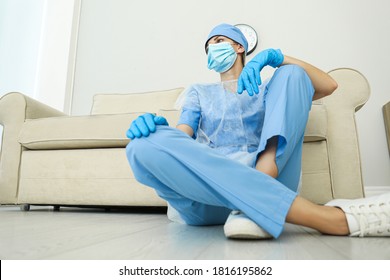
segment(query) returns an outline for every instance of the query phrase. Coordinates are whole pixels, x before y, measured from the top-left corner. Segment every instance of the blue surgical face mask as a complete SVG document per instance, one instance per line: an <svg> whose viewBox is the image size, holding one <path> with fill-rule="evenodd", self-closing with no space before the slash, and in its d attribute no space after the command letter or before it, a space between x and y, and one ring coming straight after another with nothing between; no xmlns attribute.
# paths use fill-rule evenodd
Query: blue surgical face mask
<svg viewBox="0 0 390 280"><path fill-rule="evenodd" d="M237 54L231 44L227 42L221 42L223 43L211 44L208 47L208 67L210 70L214 70L217 72L222 73L228 71L233 65L237 58Z"/></svg>

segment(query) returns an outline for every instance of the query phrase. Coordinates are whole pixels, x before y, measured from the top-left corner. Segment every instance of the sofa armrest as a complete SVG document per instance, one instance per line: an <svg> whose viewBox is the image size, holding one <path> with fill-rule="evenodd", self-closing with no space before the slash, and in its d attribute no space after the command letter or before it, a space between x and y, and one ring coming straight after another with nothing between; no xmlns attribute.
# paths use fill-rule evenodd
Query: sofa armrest
<svg viewBox="0 0 390 280"><path fill-rule="evenodd" d="M3 127L3 135L1 144L0 163L0 204L15 204L17 202L19 167L22 148L17 139L22 126L26 119L31 119L65 115L65 114L59 111L41 103L20 93L10 93L3 96L0 100L0 123Z"/></svg>
<svg viewBox="0 0 390 280"><path fill-rule="evenodd" d="M362 176L360 154L357 129L355 119L355 114L367 101L370 95L370 87L368 81L362 74L355 70L347 68L340 68L328 72L338 82L338 89L331 95L322 99L327 108L328 124L327 142L328 146L332 185L334 198L359 198L364 196L364 188Z"/></svg>

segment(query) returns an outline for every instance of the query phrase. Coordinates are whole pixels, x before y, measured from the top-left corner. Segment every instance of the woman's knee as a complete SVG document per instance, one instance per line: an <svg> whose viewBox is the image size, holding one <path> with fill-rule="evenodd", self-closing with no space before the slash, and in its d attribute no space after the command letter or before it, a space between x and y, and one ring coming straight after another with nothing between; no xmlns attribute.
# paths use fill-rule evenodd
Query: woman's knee
<svg viewBox="0 0 390 280"><path fill-rule="evenodd" d="M140 139L135 138L128 143L126 147L126 154L129 159L132 158L138 154L138 152L139 152L144 149L144 146L147 145L147 142L140 138ZM142 154L141 152L140 154Z"/></svg>
<svg viewBox="0 0 390 280"><path fill-rule="evenodd" d="M147 137L136 138L127 144L126 149L126 154L129 161L132 165L136 164L149 165L155 161L159 161L162 157L166 156L166 152L170 150L168 143L172 142L173 138L175 137L174 133L174 129L167 127L158 129L155 133L151 134Z"/></svg>
<svg viewBox="0 0 390 280"><path fill-rule="evenodd" d="M285 65L280 67L275 71L275 75L278 75L287 76L291 78L298 79L304 79L308 78L308 76L306 72L301 66L297 65Z"/></svg>
<svg viewBox="0 0 390 280"><path fill-rule="evenodd" d="M127 157L131 164L137 163L145 163L149 162L156 157L156 146L149 140L151 139L143 138L137 138L135 139L130 141L126 147L126 153Z"/></svg>
<svg viewBox="0 0 390 280"><path fill-rule="evenodd" d="M292 96L286 92L293 90L296 93L301 93L302 96L307 96L309 103L311 104L313 93L314 95L314 88L310 78L306 72L301 66L295 65L285 65L277 69L270 83L269 90L273 88L276 90L283 88L288 88L285 92L288 96ZM302 93L307 93L307 95L303 94Z"/></svg>

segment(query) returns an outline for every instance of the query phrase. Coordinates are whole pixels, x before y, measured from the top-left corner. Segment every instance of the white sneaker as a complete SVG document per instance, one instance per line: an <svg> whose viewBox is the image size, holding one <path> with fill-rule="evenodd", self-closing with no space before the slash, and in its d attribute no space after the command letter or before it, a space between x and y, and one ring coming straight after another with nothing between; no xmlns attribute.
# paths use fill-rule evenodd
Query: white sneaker
<svg viewBox="0 0 390 280"><path fill-rule="evenodd" d="M380 195L366 198L350 200L344 199L339 199L333 200L326 204L328 206L332 206L340 208L346 213L347 220L350 233L350 236L357 236L361 237L368 236L390 236L390 193Z"/></svg>
<svg viewBox="0 0 390 280"><path fill-rule="evenodd" d="M239 211L233 210L229 216L224 226L224 233L227 238L238 239L269 239L274 238L270 234L257 225L256 223L249 219L246 215Z"/></svg>

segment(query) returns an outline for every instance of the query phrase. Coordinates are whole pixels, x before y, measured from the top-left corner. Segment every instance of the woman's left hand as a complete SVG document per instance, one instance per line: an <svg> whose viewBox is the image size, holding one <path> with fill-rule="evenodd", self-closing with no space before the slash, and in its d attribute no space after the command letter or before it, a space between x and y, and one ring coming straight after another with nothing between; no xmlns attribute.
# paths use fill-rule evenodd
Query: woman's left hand
<svg viewBox="0 0 390 280"><path fill-rule="evenodd" d="M261 80L260 73L263 68L268 65L274 67L274 68L279 66L283 63L284 59L284 55L282 54L281 50L277 49L267 49L262 51L258 54L250 61L247 64L243 69L238 80L238 86L237 90L238 94L242 94L245 89L251 97L254 94L258 94L259 92L258 86L261 85Z"/></svg>

